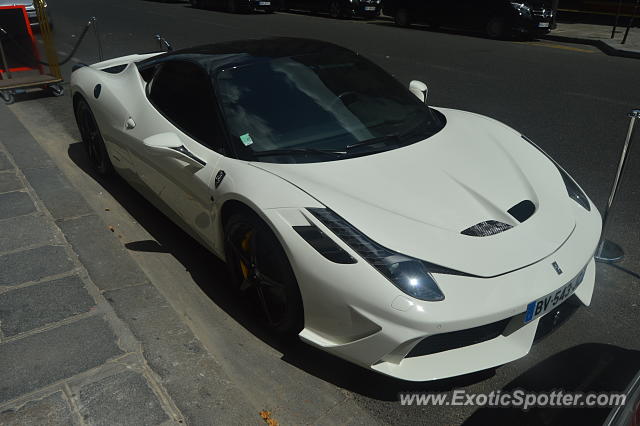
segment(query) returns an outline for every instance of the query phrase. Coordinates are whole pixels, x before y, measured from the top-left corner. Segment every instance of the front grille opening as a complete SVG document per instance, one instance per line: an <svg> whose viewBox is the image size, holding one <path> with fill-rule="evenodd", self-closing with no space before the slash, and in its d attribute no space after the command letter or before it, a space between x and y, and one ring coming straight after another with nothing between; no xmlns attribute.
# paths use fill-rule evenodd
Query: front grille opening
<svg viewBox="0 0 640 426"><path fill-rule="evenodd" d="M512 228L512 226L508 224L498 221L493 220L489 220L477 224L462 231L461 230L461 234L478 237L484 237L494 235Z"/></svg>
<svg viewBox="0 0 640 426"><path fill-rule="evenodd" d="M452 332L433 335L426 338L419 342L409 353L405 358L417 357L442 352L472 345L493 339L501 335L511 318L506 319L485 325L468 329Z"/></svg>
<svg viewBox="0 0 640 426"><path fill-rule="evenodd" d="M525 221L533 215L536 209L535 205L532 201L528 200L523 200L509 209L508 213L521 223Z"/></svg>

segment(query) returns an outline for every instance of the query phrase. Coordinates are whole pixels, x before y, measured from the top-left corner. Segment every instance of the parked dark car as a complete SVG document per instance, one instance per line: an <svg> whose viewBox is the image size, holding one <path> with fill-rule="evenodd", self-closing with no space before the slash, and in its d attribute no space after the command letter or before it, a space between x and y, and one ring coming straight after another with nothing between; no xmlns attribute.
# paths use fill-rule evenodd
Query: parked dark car
<svg viewBox="0 0 640 426"><path fill-rule="evenodd" d="M369 18L377 17L380 13L381 7L381 0L283 0L282 9L287 11L291 9L324 13L329 13L332 18L340 18L358 16Z"/></svg>
<svg viewBox="0 0 640 426"><path fill-rule="evenodd" d="M190 0L191 5L196 8L211 8L222 9L232 13L244 13L258 10L262 10L268 13L274 12L276 2L280 2L282 0Z"/></svg>
<svg viewBox="0 0 640 426"><path fill-rule="evenodd" d="M500 0L384 0L384 14L395 18L396 25L408 26L414 23L428 24L435 27L442 26L462 27L482 31L490 37L498 38L510 35L520 35L533 36L549 33L553 18L553 13L550 2L539 0L520 0L516 1Z"/></svg>

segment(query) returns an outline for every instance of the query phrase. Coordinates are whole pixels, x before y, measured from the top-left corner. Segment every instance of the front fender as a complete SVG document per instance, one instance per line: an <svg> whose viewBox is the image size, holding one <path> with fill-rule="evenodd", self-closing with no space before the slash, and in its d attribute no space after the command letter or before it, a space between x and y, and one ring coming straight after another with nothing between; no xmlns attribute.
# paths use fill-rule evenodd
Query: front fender
<svg viewBox="0 0 640 426"><path fill-rule="evenodd" d="M286 208L324 207L324 205L303 190L278 176L255 166L249 162L235 159L223 158L220 162L219 169L214 175L212 183L214 204L213 215L216 226L215 250L219 257L224 258L224 236L222 218L222 211L226 203L233 201L240 202L252 210L263 220L268 224L280 242L284 242L282 236L266 212L273 209ZM224 171L224 177L216 189L215 185L215 175Z"/></svg>

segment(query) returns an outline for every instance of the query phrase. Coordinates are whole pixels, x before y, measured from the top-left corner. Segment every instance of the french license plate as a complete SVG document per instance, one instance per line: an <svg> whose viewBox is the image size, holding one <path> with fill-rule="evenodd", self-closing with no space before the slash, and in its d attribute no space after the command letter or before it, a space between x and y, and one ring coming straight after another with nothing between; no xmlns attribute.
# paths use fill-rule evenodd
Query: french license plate
<svg viewBox="0 0 640 426"><path fill-rule="evenodd" d="M580 274L557 290L548 294L541 298L531 302L527 306L524 322L527 323L545 314L563 302L573 294L581 283L584 276L584 269Z"/></svg>
<svg viewBox="0 0 640 426"><path fill-rule="evenodd" d="M543 28L548 28L550 25L550 23L546 22L542 22L538 24L538 27Z"/></svg>
<svg viewBox="0 0 640 426"><path fill-rule="evenodd" d="M364 9L366 11L375 11L375 6L365 6Z"/></svg>
<svg viewBox="0 0 640 426"><path fill-rule="evenodd" d="M259 6L270 6L271 4L271 2L269 1L260 1L259 4Z"/></svg>

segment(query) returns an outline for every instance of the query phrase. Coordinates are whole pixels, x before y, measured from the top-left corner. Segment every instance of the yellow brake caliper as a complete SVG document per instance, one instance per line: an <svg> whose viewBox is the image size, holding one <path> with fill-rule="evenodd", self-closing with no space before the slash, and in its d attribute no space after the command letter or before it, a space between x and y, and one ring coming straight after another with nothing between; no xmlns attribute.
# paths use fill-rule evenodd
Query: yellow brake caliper
<svg viewBox="0 0 640 426"><path fill-rule="evenodd" d="M241 248L245 253L249 253L250 251L250 240L253 234L253 230L246 233L241 243ZM241 259L240 261L240 265L243 276L243 278L247 278L249 274L249 266L244 264Z"/></svg>

